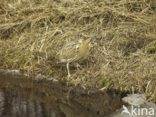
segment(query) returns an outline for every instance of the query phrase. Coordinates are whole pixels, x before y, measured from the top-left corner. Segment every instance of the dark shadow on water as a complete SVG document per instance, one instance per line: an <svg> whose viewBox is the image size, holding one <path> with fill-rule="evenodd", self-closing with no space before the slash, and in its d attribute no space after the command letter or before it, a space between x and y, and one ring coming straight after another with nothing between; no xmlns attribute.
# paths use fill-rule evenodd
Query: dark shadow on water
<svg viewBox="0 0 156 117"><path fill-rule="evenodd" d="M59 109L56 104L51 104L51 106L46 104L47 103L38 102L40 101L27 99L23 97L22 97L16 92L9 93L5 91L1 91L0 94L0 117L65 117L65 115Z"/></svg>
<svg viewBox="0 0 156 117"><path fill-rule="evenodd" d="M116 109L121 107L122 104L120 94L115 94L117 93L113 91L107 92L102 92L90 91L93 93L86 93L88 92L82 90L78 87L68 87L58 82L56 83L44 80L42 81L36 81L28 78L24 78L24 76L13 76L1 74L0 77L0 117L107 117L108 114L115 111Z"/></svg>

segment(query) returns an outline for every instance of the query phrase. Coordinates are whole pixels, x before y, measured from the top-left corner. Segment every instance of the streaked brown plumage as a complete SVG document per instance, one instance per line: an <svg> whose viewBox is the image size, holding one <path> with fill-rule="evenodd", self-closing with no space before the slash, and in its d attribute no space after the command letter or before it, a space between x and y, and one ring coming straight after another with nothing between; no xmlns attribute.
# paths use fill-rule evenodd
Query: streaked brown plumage
<svg viewBox="0 0 156 117"><path fill-rule="evenodd" d="M76 61L85 59L89 53L91 39L89 38L90 39L82 40L83 39L79 40L73 41L67 44L60 50L59 54L59 58L61 62L66 63L67 63L67 65L68 77L71 77L69 67L69 63L74 62Z"/></svg>

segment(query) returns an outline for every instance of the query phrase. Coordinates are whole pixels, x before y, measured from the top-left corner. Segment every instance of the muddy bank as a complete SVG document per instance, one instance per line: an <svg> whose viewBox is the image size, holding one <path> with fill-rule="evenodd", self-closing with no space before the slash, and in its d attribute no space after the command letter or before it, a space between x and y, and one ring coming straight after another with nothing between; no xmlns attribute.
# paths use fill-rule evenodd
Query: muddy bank
<svg viewBox="0 0 156 117"><path fill-rule="evenodd" d="M95 89L93 90L85 90L79 87L69 86L63 82L58 82L48 81L44 79L43 80L39 80L37 81L32 78L28 78L25 76L14 74L14 77L13 75L9 75L5 73L1 73L0 76L0 87L1 91L3 91L7 100L11 100L8 102L12 102L12 97L16 97L16 95L18 95L27 100L31 100L31 101L36 103L36 101L41 103L45 106L47 113L51 113L52 107L55 108L53 107L57 108L54 110L58 111L59 109L59 115L61 112L63 117L63 115L69 117L77 117L79 114L79 117L87 117L85 116L94 117L102 117L106 116L110 113L121 107L123 103L121 101L121 94L120 94L115 91L108 91L102 92ZM19 100L21 99L16 99Z"/></svg>

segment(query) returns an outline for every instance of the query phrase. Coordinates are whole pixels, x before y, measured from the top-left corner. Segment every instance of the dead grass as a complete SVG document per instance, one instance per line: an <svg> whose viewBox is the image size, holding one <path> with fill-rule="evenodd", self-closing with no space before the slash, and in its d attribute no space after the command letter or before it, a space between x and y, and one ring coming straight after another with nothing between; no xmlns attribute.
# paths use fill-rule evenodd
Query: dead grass
<svg viewBox="0 0 156 117"><path fill-rule="evenodd" d="M93 37L102 37L102 39L96 42L95 46L91 49L91 53L87 60L81 62L82 69L78 70L72 65L71 65L73 77L70 82L76 85L79 85L85 88L98 88L102 90L112 89L116 89L121 91L125 91L145 93L149 98L151 100L156 101L156 49L155 45L156 39L156 9L154 0L133 0L129 1L121 0L115 1L117 0L79 0L75 1L69 0L24 0L15 0L11 1L5 0L1 0L0 3L0 68L20 69L30 75L40 73L60 79L65 79L67 74L65 65L60 63L58 59L57 54L64 44L72 40L76 40L90 35Z"/></svg>

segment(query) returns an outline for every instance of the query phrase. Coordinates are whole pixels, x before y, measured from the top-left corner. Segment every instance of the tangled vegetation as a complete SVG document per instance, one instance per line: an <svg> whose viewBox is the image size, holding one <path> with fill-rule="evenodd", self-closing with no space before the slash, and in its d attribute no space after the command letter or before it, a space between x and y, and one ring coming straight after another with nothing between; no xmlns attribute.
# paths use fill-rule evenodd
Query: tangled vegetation
<svg viewBox="0 0 156 117"><path fill-rule="evenodd" d="M71 72L73 76L69 82L75 85L78 85L84 88L97 88L101 90L113 89L121 91L125 91L145 93L149 100L156 101L156 22L156 4L155 0L75 0L10 0L1 0L0 3L0 68L5 69L19 69L28 74L32 75L40 73L50 77L54 77L61 80L66 79L67 74L65 64L60 63L58 59L58 52L62 47L66 43L73 40L77 40L81 38L86 38L88 35L94 38L100 37L101 39L94 42L93 47L91 48L89 57L84 61L80 61L81 69L77 69L74 64L71 64Z"/></svg>

